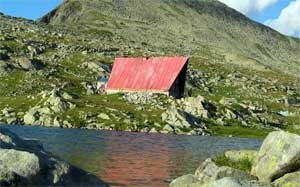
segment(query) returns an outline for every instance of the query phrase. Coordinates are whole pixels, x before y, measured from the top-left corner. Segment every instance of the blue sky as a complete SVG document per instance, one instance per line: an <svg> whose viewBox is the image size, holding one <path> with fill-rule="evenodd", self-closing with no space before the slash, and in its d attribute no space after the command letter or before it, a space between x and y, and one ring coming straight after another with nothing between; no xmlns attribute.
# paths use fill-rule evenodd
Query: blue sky
<svg viewBox="0 0 300 187"><path fill-rule="evenodd" d="M23 17L28 19L32 19L34 20L44 15L57 6L64 1L62 0L0 0L0 12L2 12L8 15L19 17Z"/></svg>
<svg viewBox="0 0 300 187"><path fill-rule="evenodd" d="M249 17L251 17L255 20L262 23L266 21L267 20L272 19L276 19L280 14L282 9L283 9L288 6L291 1L292 0L280 0L280 1L273 5L267 8L267 9L260 13L255 14Z"/></svg>
<svg viewBox="0 0 300 187"><path fill-rule="evenodd" d="M237 10L254 20L269 26L282 33L288 35L293 36L300 37L300 0L218 0ZM62 0L0 0L0 11L8 15L27 18L28 19L32 19L34 20L44 15L64 1Z"/></svg>

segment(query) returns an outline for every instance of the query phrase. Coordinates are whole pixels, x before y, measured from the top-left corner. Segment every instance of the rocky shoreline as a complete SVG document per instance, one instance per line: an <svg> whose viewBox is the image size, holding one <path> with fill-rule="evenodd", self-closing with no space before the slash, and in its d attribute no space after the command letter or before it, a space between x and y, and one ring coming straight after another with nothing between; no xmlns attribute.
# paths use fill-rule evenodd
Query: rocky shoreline
<svg viewBox="0 0 300 187"><path fill-rule="evenodd" d="M131 125L135 126L139 125L137 121L132 121L129 114L123 113L122 117L117 116L117 111L113 109L107 112L101 112L95 116L91 116L83 111L79 114L83 116L84 124L80 128L104 130L118 130L116 126L110 123L113 121L119 121L129 125L129 129L122 129L126 131L131 131L151 133L198 135L208 135L206 126L202 121L202 119L208 119L211 115L205 98L200 96L196 97L191 97L179 100L172 99L157 94L145 93L130 93L124 94L122 98L123 102L141 107L136 109L142 112L146 109L141 106L147 105L146 111L148 109L158 108L163 111L161 115L161 119L162 125L156 122L152 126L148 120L144 121L147 127L140 129L136 128L132 130ZM75 116L66 116L67 119L62 119L62 114L73 110L77 110L76 105L72 102L76 100L76 96L73 96L59 88L56 88L49 92L45 91L38 94L35 99L39 101L34 106L30 107L28 111L24 111L16 113L14 109L10 107L4 108L0 113L0 122L11 125L27 125L66 128L74 128L78 127L67 120ZM106 125L98 121L106 121L111 122Z"/></svg>
<svg viewBox="0 0 300 187"><path fill-rule="evenodd" d="M34 140L21 139L13 133L2 127L0 129L0 186L101 186L105 187L109 185L99 179L95 176L83 170L73 166L62 160L54 156L50 153L43 149L42 145L38 141Z"/></svg>
<svg viewBox="0 0 300 187"><path fill-rule="evenodd" d="M218 187L222 186L231 187L300 187L300 136L295 134L288 133L281 131L270 133L264 141L259 151L251 150L229 151L225 152L225 157L231 161L237 163L241 162L245 160L251 163L251 172L247 172L236 168L225 166L219 166L210 158L203 162L194 173L182 176L172 181L169 187Z"/></svg>

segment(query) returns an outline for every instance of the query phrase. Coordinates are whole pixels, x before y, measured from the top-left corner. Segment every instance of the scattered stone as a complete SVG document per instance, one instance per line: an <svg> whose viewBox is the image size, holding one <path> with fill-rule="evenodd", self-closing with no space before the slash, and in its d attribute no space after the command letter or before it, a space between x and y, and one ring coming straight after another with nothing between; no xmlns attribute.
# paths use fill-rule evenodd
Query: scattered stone
<svg viewBox="0 0 300 187"><path fill-rule="evenodd" d="M147 133L158 133L158 132L155 128L151 128L151 130Z"/></svg>
<svg viewBox="0 0 300 187"><path fill-rule="evenodd" d="M109 120L110 118L107 114L103 113L100 113L97 117L102 119L105 120Z"/></svg>
<svg viewBox="0 0 300 187"><path fill-rule="evenodd" d="M175 132L174 131L174 129L169 125L165 125L161 131L159 132L166 134Z"/></svg>
<svg viewBox="0 0 300 187"><path fill-rule="evenodd" d="M82 82L81 84L86 90L86 94L89 95L95 95L97 90L97 88L96 84L95 84L88 82Z"/></svg>
<svg viewBox="0 0 300 187"><path fill-rule="evenodd" d="M53 127L62 127L63 125L58 119L56 116L53 121Z"/></svg>
<svg viewBox="0 0 300 187"><path fill-rule="evenodd" d="M150 105L159 105L163 104L159 101L159 95L157 94L146 92L139 92L135 93L125 93L123 97L123 99L127 102L131 104L135 104Z"/></svg>
<svg viewBox="0 0 300 187"><path fill-rule="evenodd" d="M102 75L103 76L108 74L109 71L110 73L110 67L108 65L97 62L86 62L82 64L78 67L80 67L84 69L88 69L92 71L93 73L97 73L98 77L100 74L100 76Z"/></svg>
<svg viewBox="0 0 300 187"><path fill-rule="evenodd" d="M66 120L64 120L63 123L63 127L68 128L72 128L73 127L71 123Z"/></svg>
<svg viewBox="0 0 300 187"><path fill-rule="evenodd" d="M36 61L28 58L26 57L21 57L16 60L18 64L20 67L21 68L28 71L39 69L38 68L42 65L40 64Z"/></svg>

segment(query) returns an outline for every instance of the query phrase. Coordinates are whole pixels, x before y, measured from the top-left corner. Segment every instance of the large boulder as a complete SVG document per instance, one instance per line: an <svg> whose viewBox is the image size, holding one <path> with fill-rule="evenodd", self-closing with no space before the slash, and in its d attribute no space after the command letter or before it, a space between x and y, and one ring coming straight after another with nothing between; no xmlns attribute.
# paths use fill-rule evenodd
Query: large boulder
<svg viewBox="0 0 300 187"><path fill-rule="evenodd" d="M0 186L71 186L109 186L95 176L75 167L45 151L41 145L36 140L24 140L4 128L0 128Z"/></svg>
<svg viewBox="0 0 300 187"><path fill-rule="evenodd" d="M17 64L19 67L20 68L27 71L30 71L38 69L42 66L41 63L38 62L38 61L31 59L30 59L26 57L21 57L17 59L16 60Z"/></svg>
<svg viewBox="0 0 300 187"><path fill-rule="evenodd" d="M172 181L169 186L172 187L190 187L190 186L198 184L200 182L198 178L195 176L191 174L187 174L189 175L184 175Z"/></svg>
<svg viewBox="0 0 300 187"><path fill-rule="evenodd" d="M295 171L300 169L300 136L295 134L287 133L282 131L280 132L276 132L270 133L264 141L261 147L257 157L253 165L252 170L252 174L256 176L262 181L271 182L281 177L287 173Z"/></svg>
<svg viewBox="0 0 300 187"><path fill-rule="evenodd" d="M175 106L171 106L166 112L162 113L162 120L168 124L172 126L181 127L183 127L188 128L194 126L192 125L196 125L196 121L195 120L192 116L181 110L176 108Z"/></svg>
<svg viewBox="0 0 300 187"><path fill-rule="evenodd" d="M242 186L242 185L237 179L230 177L224 177L224 178L214 181L211 182L200 186L204 187L245 187L247 186Z"/></svg>
<svg viewBox="0 0 300 187"><path fill-rule="evenodd" d="M108 65L97 62L85 62L82 64L78 66L84 69L88 69L94 73L95 73L102 75L106 75L108 71L109 73L110 71L110 67Z"/></svg>
<svg viewBox="0 0 300 187"><path fill-rule="evenodd" d="M19 151L12 149L0 149L0 167L4 169L7 174L12 173L14 173L22 177L29 178L33 176L37 175L40 169L39 163L39 159L35 154L23 151Z"/></svg>
<svg viewBox="0 0 300 187"><path fill-rule="evenodd" d="M264 187L266 186L258 182L256 177L249 174L243 171L223 166L221 167L218 166L209 158L202 163L196 171L194 175L188 174L190 175L185 175L174 180L170 183L170 187L217 187L221 186L232 187L251 187L255 186L260 187Z"/></svg>
<svg viewBox="0 0 300 187"><path fill-rule="evenodd" d="M208 159L202 163L197 170L196 169L195 175L203 184L208 183L221 179L225 177L232 177L238 180L248 180L246 181L256 180L257 178L244 171L224 166L219 167L210 159Z"/></svg>
<svg viewBox="0 0 300 187"><path fill-rule="evenodd" d="M283 187L281 186L286 187L284 186L291 187L299 187L300 185L300 171L297 172L289 173L278 179L273 182L273 185L277 187Z"/></svg>
<svg viewBox="0 0 300 187"><path fill-rule="evenodd" d="M61 127L60 123L56 117L54 121L53 118L56 114L59 114L65 112L70 109L72 109L76 106L67 100L66 98L70 99L72 97L66 93L62 93L59 89L55 89L50 92L44 92L39 95L44 99L39 103L43 103L40 105L38 105L29 109L29 110L24 116L24 123L30 125L37 125L50 126Z"/></svg>
<svg viewBox="0 0 300 187"><path fill-rule="evenodd" d="M45 105L49 105L52 110L56 113L59 113L64 112L68 110L68 103L65 101L60 97L56 95L51 95L44 104Z"/></svg>
<svg viewBox="0 0 300 187"><path fill-rule="evenodd" d="M24 123L30 125L47 125L45 126L52 124L51 112L49 108L45 107L36 106L36 107L31 108L24 116Z"/></svg>
<svg viewBox="0 0 300 187"><path fill-rule="evenodd" d="M264 183L254 180L250 181L246 180L239 180L235 178L231 177L224 177L224 178L214 181L211 182L200 186L203 187L272 187L272 185L270 184ZM196 187L200 187L198 186L193 186Z"/></svg>
<svg viewBox="0 0 300 187"><path fill-rule="evenodd" d="M183 107L184 111L198 118L207 118L209 117L209 113L207 109L205 108L205 104L206 102L204 97L200 96L196 97L191 97L185 98L182 104L182 109Z"/></svg>

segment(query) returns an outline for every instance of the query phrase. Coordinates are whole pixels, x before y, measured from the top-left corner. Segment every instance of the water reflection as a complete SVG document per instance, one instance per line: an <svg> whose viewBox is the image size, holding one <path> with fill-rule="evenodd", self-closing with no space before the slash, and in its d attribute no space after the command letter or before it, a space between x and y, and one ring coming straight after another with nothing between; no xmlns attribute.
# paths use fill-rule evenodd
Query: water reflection
<svg viewBox="0 0 300 187"><path fill-rule="evenodd" d="M45 148L75 165L95 174L105 181L110 183L113 186L136 186L153 187L168 186L168 181L181 175L188 173L192 173L203 160L216 154L228 149L254 149L259 147L261 143L260 140L232 138L208 137L172 136L167 135L120 132L99 131L76 129L60 129L36 127L12 126L5 126L22 137L39 139L43 143Z"/></svg>
<svg viewBox="0 0 300 187"><path fill-rule="evenodd" d="M103 180L107 179L111 181L119 181L113 185L119 186L126 185L133 186L167 186L167 183L164 184L164 182L170 175L170 168L175 167L175 163L172 159L172 151L167 145L171 144L170 139L156 138L150 138L144 135L136 134L137 137L134 136L130 136L130 142L124 141L129 139L121 135L116 137L112 136L107 139L109 143L106 146L104 154L105 159L101 160L100 165L103 166L104 172L102 176Z"/></svg>

